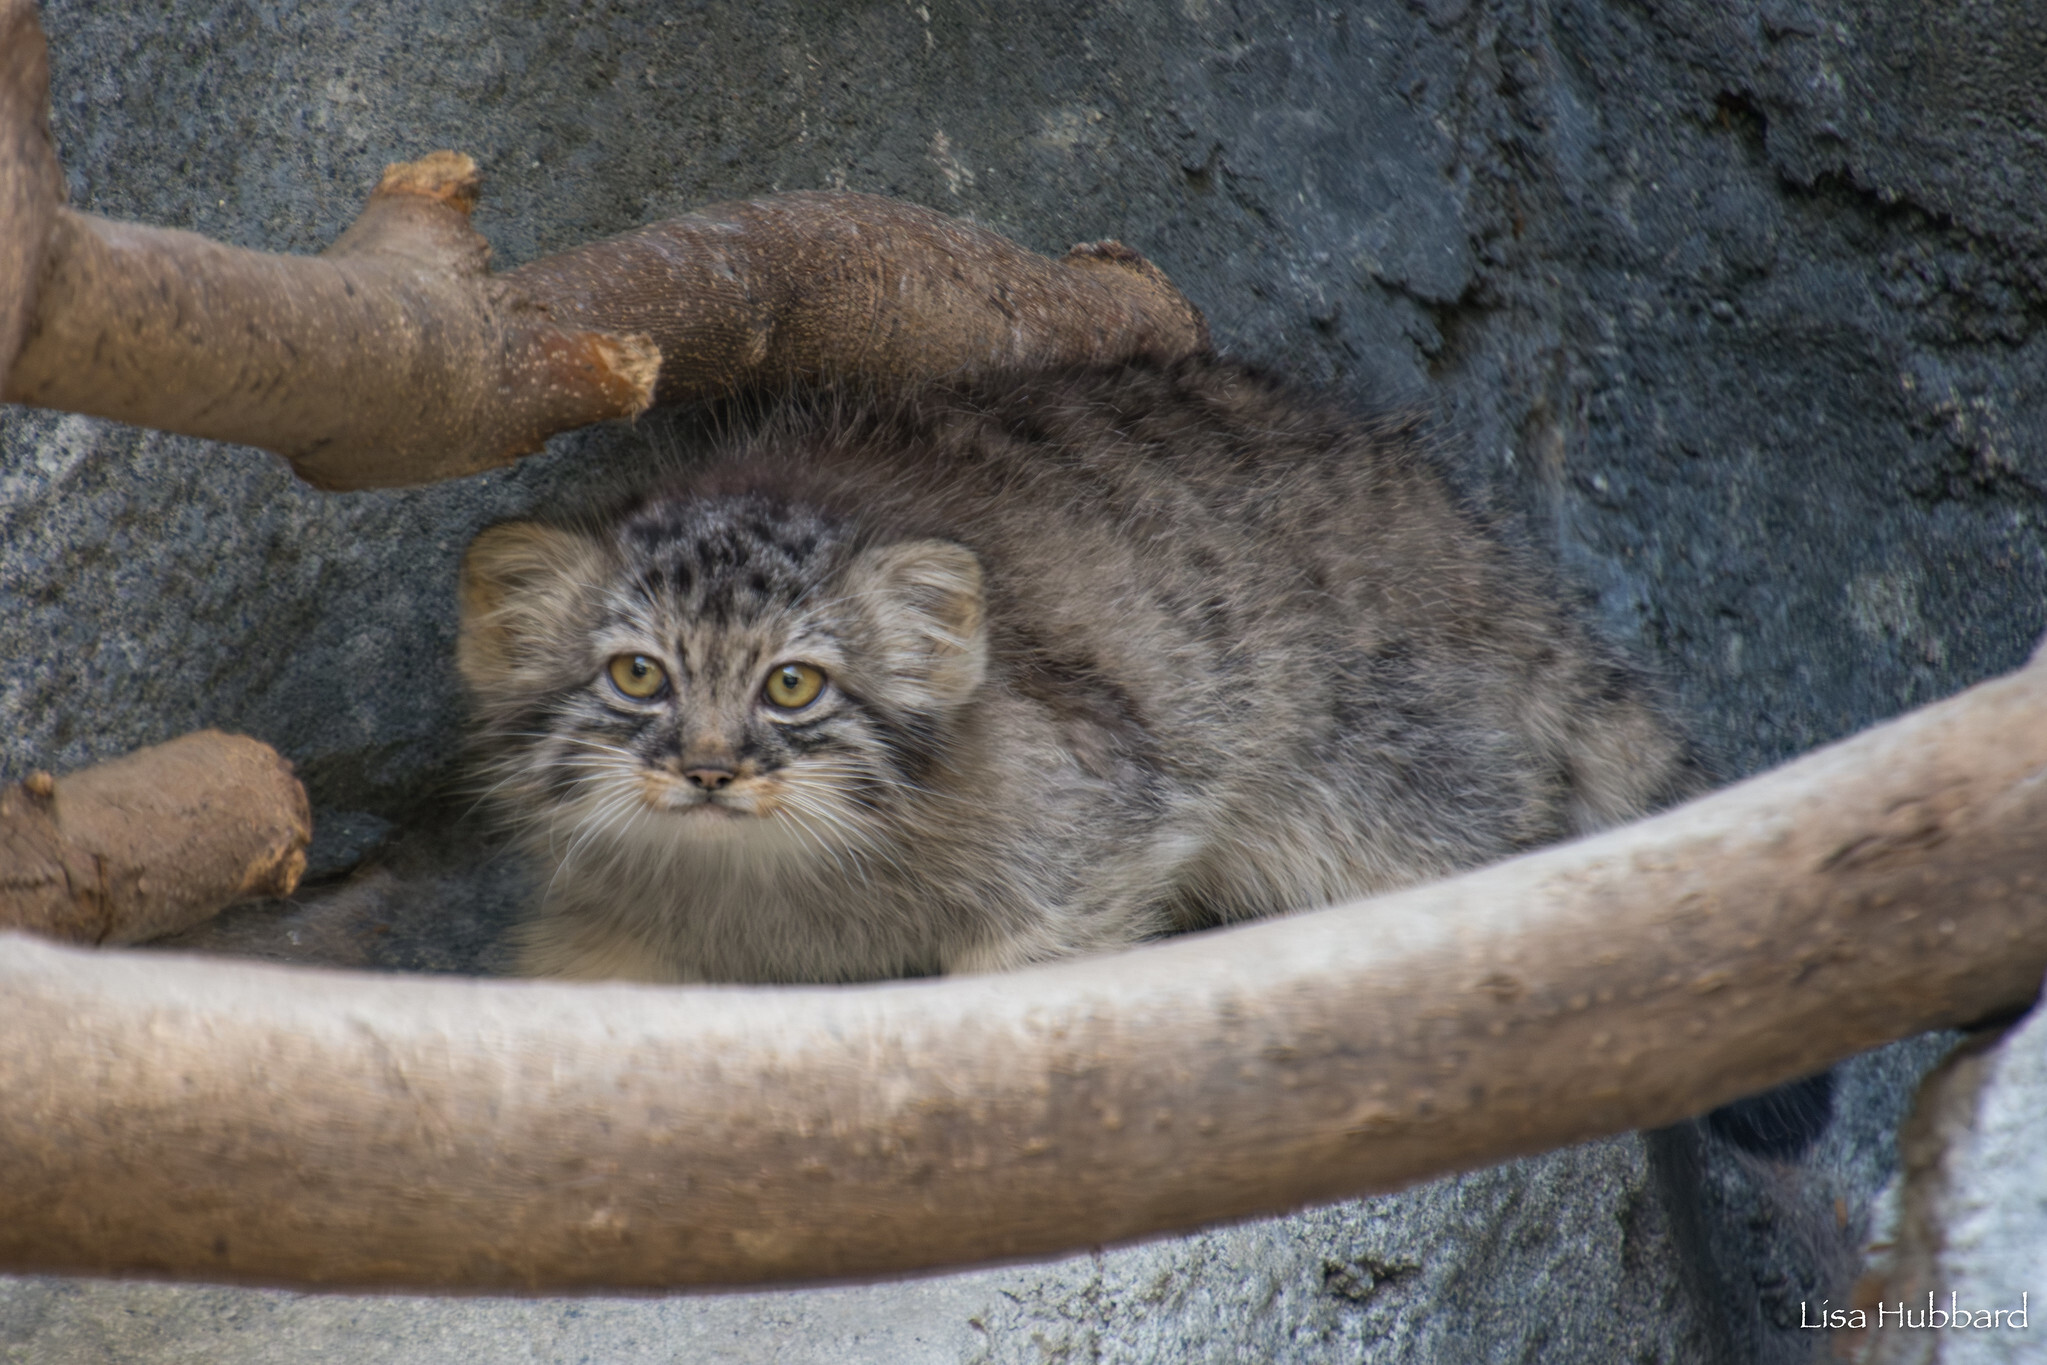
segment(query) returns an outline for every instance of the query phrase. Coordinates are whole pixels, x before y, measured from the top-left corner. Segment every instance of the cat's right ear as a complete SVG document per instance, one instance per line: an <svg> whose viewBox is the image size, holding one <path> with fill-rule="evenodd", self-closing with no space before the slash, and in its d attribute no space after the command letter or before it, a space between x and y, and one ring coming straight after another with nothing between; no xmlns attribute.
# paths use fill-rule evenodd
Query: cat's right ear
<svg viewBox="0 0 2047 1365"><path fill-rule="evenodd" d="M599 580L601 551L592 539L575 531L535 522L511 522L489 527L477 536L464 554L460 571L457 664L466 683L481 690L518 666L526 643L551 635L576 620L590 584Z"/></svg>

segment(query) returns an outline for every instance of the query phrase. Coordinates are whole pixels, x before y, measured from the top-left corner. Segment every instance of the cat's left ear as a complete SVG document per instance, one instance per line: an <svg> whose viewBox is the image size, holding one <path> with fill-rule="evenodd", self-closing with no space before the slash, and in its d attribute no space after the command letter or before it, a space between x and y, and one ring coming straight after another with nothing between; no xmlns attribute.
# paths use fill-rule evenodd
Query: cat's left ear
<svg viewBox="0 0 2047 1365"><path fill-rule="evenodd" d="M948 541L926 540L880 546L862 552L849 567L845 582L848 595L863 603L899 680L922 693L922 704L950 707L964 702L979 686L986 672L987 654L982 568L978 559L967 547Z"/></svg>

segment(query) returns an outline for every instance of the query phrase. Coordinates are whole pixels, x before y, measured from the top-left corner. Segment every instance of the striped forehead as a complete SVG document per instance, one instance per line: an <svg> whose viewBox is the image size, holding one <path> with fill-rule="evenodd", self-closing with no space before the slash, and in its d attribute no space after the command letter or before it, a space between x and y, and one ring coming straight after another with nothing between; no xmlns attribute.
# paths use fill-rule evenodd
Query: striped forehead
<svg viewBox="0 0 2047 1365"><path fill-rule="evenodd" d="M627 572L640 596L693 618L742 622L801 600L828 571L841 538L836 528L814 512L756 495L654 502L634 514L620 529L619 544Z"/></svg>
<svg viewBox="0 0 2047 1365"><path fill-rule="evenodd" d="M751 656L780 649L794 609L814 597L834 566L843 537L838 528L810 510L778 503L754 494L728 498L657 502L638 511L621 526L617 542L624 572L607 605L612 622L644 637L672 643L689 672L751 669L766 662Z"/></svg>

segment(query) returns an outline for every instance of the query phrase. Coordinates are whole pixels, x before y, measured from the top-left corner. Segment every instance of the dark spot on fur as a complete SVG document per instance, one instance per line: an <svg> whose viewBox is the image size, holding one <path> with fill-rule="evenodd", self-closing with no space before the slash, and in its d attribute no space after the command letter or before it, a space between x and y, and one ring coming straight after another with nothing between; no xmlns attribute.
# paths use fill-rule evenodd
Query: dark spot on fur
<svg viewBox="0 0 2047 1365"><path fill-rule="evenodd" d="M1157 760L1154 742L1139 705L1090 661L1033 651L1015 670L1012 683L1018 691L1046 706L1059 718L1062 736L1085 772L1131 790L1148 790L1155 785L1148 778Z"/></svg>
<svg viewBox="0 0 2047 1365"><path fill-rule="evenodd" d="M1601 705L1609 707L1621 705L1630 701L1640 691L1628 676L1618 670L1606 669L1599 672L1596 699Z"/></svg>
<svg viewBox="0 0 2047 1365"><path fill-rule="evenodd" d="M1236 621L1228 601L1222 594L1213 594L1203 601L1200 614L1203 636L1212 643L1225 646L1234 635Z"/></svg>
<svg viewBox="0 0 2047 1365"><path fill-rule="evenodd" d="M784 729L785 742L793 754L806 755L835 747L842 747L841 742L833 735L822 728L791 726Z"/></svg>

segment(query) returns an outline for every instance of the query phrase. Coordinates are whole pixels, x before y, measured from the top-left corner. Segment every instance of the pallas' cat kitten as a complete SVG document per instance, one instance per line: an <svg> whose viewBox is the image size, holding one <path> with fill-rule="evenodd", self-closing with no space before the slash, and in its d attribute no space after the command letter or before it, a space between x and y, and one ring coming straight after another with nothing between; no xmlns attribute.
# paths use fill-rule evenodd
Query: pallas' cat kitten
<svg viewBox="0 0 2047 1365"><path fill-rule="evenodd" d="M481 534L463 563L460 667L475 701L490 778L540 864L545 889L523 936L523 968L536 974L663 981L832 981L999 969L1395 888L1628 817L1675 790L1685 759L1628 674L1557 607L1551 585L1462 511L1409 428L1370 425L1227 362L1209 359L1024 379L998 388L868 405L819 400L771 416L698 475L600 521L502 524Z"/></svg>

